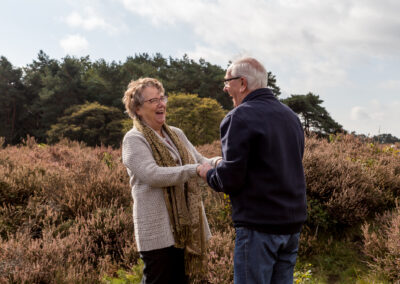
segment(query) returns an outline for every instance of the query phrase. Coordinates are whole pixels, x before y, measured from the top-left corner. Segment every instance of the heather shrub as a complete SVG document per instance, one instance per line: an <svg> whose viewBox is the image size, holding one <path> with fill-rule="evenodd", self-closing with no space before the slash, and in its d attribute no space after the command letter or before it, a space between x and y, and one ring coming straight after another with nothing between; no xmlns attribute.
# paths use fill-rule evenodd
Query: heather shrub
<svg viewBox="0 0 400 284"><path fill-rule="evenodd" d="M324 251L325 249L320 247L319 244L319 239L318 230L311 229L309 225L304 225L301 232L300 236L298 254L300 256L309 256L311 255L320 253Z"/></svg>
<svg viewBox="0 0 400 284"><path fill-rule="evenodd" d="M379 147L362 142L351 136L339 136L331 142L313 137L306 138L306 147L304 157L304 164L307 186L307 195L309 202L309 211L308 225L325 229L337 229L353 226L371 218L377 213L381 213L389 208L393 208L395 197L399 196L400 184L400 155L382 151Z"/></svg>
<svg viewBox="0 0 400 284"><path fill-rule="evenodd" d="M120 150L104 147L91 148L81 143L63 140L54 145L37 144L33 137L28 137L21 145L0 148L0 283L136 283L140 277L141 266L134 242L132 215L132 204L128 176L122 163ZM336 136L330 141L307 137L304 160L308 200L308 220L301 233L299 256L304 257L328 253L343 234L333 234L352 230L357 234L353 248L363 248L359 238L364 235L364 252L370 259L370 268L381 271L391 279L397 279L399 253L397 244L399 223L398 213L386 213L375 222L371 222L376 215L395 208L395 200L400 196L400 154L391 148L364 143L350 136ZM230 202L227 195L215 192L203 184L203 198L206 212L213 236L208 247L208 280L212 283L233 283L233 255L235 234L232 226ZM221 153L219 141L196 148L207 157L217 156ZM307 267L300 267L296 277L300 282L309 280L312 274ZM335 254L343 247L337 247Z"/></svg>
<svg viewBox="0 0 400 284"><path fill-rule="evenodd" d="M372 223L366 223L362 226L362 230L364 238L364 252L368 257L368 264L372 270L382 274L392 281L397 283L400 282L400 207L397 207L395 211L390 212L390 211L378 216Z"/></svg>
<svg viewBox="0 0 400 284"><path fill-rule="evenodd" d="M65 140L55 146L37 145L33 148L25 147L8 147L0 152L0 201L6 204L25 205L33 199L48 205L61 212L64 218L73 217L80 215L85 215L98 207L103 207L109 204L111 200L115 200L119 205L130 206L130 194L127 184L126 170L120 161L120 152L109 148L102 147L92 148L86 147L81 144Z"/></svg>
<svg viewBox="0 0 400 284"><path fill-rule="evenodd" d="M90 148L81 143L64 140L57 145L49 146L36 143L33 138L29 138L20 146L10 146L0 150L0 282L21 283L69 283L73 282L92 283L99 282L103 274L116 272L120 267L130 267L137 263L138 255L134 242L130 189L125 168L120 161L120 151L104 147Z"/></svg>
<svg viewBox="0 0 400 284"><path fill-rule="evenodd" d="M215 284L224 283L233 283L233 257L235 234L234 229L230 226L225 229L225 232L214 232L212 237L209 243L208 252L208 281Z"/></svg>
<svg viewBox="0 0 400 284"><path fill-rule="evenodd" d="M99 281L99 273L114 273L118 266L128 267L137 262L138 256L133 240L133 227L131 213L120 209L99 210L88 219L81 217L62 228L49 224L44 227L41 238L32 239L22 228L15 236L10 237L8 241L0 241L0 282L35 283L69 283L79 281L83 283L94 283ZM49 214L49 220L55 217L54 212Z"/></svg>
<svg viewBox="0 0 400 284"><path fill-rule="evenodd" d="M196 148L203 156L208 157L220 156L222 155L220 141L214 141L213 143L201 145L196 147Z"/></svg>
<svg viewBox="0 0 400 284"><path fill-rule="evenodd" d="M209 217L207 218L209 225L213 232L224 232L228 230L233 226L231 214L231 208L230 201L228 195L221 193L216 192L204 186L203 198L206 214Z"/></svg>

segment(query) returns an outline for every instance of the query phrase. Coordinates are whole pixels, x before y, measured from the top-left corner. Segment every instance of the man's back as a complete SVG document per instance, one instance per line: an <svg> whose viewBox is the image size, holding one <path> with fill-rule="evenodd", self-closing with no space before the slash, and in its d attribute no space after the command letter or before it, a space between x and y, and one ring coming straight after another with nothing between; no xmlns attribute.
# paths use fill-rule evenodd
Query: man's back
<svg viewBox="0 0 400 284"><path fill-rule="evenodd" d="M221 141L224 160L224 164L218 167L209 181L220 185L220 190L229 194L232 202L233 213L232 215L235 227L242 226L248 227L269 233L284 234L299 232L302 224L306 218L306 203L304 174L302 164L302 159L304 148L304 136L300 121L295 113L277 100L269 89L262 88L250 93L237 108L231 111L221 123Z"/></svg>

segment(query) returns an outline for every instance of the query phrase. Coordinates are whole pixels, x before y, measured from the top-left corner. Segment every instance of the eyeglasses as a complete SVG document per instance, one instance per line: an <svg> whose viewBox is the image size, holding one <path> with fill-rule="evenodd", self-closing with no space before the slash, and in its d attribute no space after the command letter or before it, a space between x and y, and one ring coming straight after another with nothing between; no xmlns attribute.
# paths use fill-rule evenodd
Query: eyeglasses
<svg viewBox="0 0 400 284"><path fill-rule="evenodd" d="M236 76L238 77L234 77L223 80L224 87L225 85L226 87L229 83L229 81L234 80L241 78L241 76Z"/></svg>
<svg viewBox="0 0 400 284"><path fill-rule="evenodd" d="M143 101L146 102L150 102L152 104L159 104L160 102L167 103L168 99L168 97L166 96L162 96L159 98L154 98Z"/></svg>

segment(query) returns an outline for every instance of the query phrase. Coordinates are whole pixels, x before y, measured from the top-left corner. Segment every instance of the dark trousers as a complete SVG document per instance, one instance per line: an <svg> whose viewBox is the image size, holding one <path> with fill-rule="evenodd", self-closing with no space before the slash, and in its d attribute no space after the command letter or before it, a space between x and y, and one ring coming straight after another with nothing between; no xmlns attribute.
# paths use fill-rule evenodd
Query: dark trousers
<svg viewBox="0 0 400 284"><path fill-rule="evenodd" d="M171 247L154 250L150 251L146 251L140 252L140 256L144 263L143 273L142 284L187 284L188 282L185 273L184 254L184 250L176 248L172 246Z"/></svg>

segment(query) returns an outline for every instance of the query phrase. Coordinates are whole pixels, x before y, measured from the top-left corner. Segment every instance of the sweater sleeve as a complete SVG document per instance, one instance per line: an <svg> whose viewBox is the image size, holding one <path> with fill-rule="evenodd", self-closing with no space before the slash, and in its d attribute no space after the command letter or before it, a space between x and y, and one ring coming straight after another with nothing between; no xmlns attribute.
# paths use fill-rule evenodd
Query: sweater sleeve
<svg viewBox="0 0 400 284"><path fill-rule="evenodd" d="M216 168L208 171L207 176L207 181L210 187L217 191L221 191L229 194L233 194L239 191L244 186L247 168L247 164L250 148L251 133L245 122L241 120L238 116L230 115L225 118L221 124L221 140L223 160L218 164Z"/></svg>
<svg viewBox="0 0 400 284"><path fill-rule="evenodd" d="M157 165L152 153L150 146L142 135L135 133L131 133L124 138L122 146L122 157L123 163L130 171L133 174L134 178L140 180L140 182L147 184L153 187L164 187L176 185L185 182L190 178L196 175L196 169L199 164L189 164L181 166L169 167L161 167Z"/></svg>

